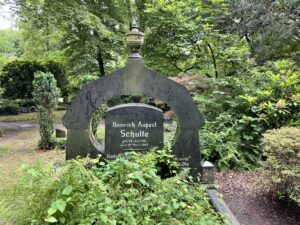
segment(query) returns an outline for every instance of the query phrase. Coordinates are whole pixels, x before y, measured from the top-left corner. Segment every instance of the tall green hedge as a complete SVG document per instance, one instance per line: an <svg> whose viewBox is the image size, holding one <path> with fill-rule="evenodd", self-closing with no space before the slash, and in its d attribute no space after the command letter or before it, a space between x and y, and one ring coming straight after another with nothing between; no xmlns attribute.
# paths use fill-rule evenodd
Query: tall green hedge
<svg viewBox="0 0 300 225"><path fill-rule="evenodd" d="M0 76L0 85L4 90L3 94L2 94L4 98L18 99L32 98L32 92L33 88L32 84L34 77L34 73L38 71L47 72L52 73L57 81L57 86L62 90L62 94L67 94L66 84L67 86L66 73L65 68L59 63L53 61L49 61L43 64L39 62L35 61L19 61L17 60L12 62L5 65Z"/></svg>

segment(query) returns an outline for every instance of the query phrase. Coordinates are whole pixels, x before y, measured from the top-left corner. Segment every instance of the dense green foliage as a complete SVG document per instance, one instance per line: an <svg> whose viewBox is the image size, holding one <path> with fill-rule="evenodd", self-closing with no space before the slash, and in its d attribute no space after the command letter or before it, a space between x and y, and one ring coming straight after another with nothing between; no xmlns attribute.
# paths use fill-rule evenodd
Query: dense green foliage
<svg viewBox="0 0 300 225"><path fill-rule="evenodd" d="M237 69L244 66L240 63L249 55L247 42L239 39L235 34L227 34L226 29L220 29L224 24L224 19L230 19L227 3L223 0L198 1L192 0L171 0L163 1L159 0L151 1L147 0L97 1L86 0L82 1L72 0L66 2L56 1L43 1L27 0L25 1L16 1L16 11L21 20L20 27L22 31L22 57L29 59L55 60L67 64L69 72L77 76L83 74L96 72L101 76L115 68L123 65L126 54L124 40L124 35L129 29L129 22L133 16L138 17L141 27L146 32L146 41L143 50L143 54L147 64L160 72L169 75L175 75L179 72L187 72L196 73L200 71L211 76L218 76L224 73L228 74L235 73Z"/></svg>
<svg viewBox="0 0 300 225"><path fill-rule="evenodd" d="M52 166L38 164L34 166L24 166L25 174L19 186L20 195L26 196L26 202L20 202L15 214L16 218L16 224L47 224L51 223L60 224L124 224L128 225L141 224L214 224L224 224L220 215L213 210L204 188L198 185L188 184L186 171L172 178L162 179L156 174L158 170L157 165L160 157L154 153L143 155L131 153L106 164L102 163L94 165L90 160L68 161L54 170Z"/></svg>
<svg viewBox="0 0 300 225"><path fill-rule="evenodd" d="M58 87L57 89L56 81L53 75L50 73L37 72L34 76L33 86L33 90L32 94L37 106L37 112L39 121L40 129L40 133L41 139L38 145L43 149L50 149L54 147L54 141L52 136L54 131L54 124L53 111L56 107L58 102L58 98L60 95L60 91Z"/></svg>
<svg viewBox="0 0 300 225"><path fill-rule="evenodd" d="M200 132L203 158L216 162L219 168L223 169L235 167L240 168L250 168L257 163L261 155L261 151L260 140L262 133L269 129L278 128L282 126L299 126L300 116L300 104L299 106L300 87L299 70L292 62L284 60L269 63L262 67L258 67L254 70L250 70L244 75L211 80L203 93L199 93L196 89L194 98L199 105L205 116L207 121L202 131Z"/></svg>
<svg viewBox="0 0 300 225"><path fill-rule="evenodd" d="M219 27L227 16L227 6L226 1L197 1L191 0L185 1L170 0L166 1L156 1L154 5L147 1L147 6L142 14L142 24L148 29L146 35L146 43L143 49L143 53L145 56L146 63L158 71L168 75L176 74L180 72L187 73L202 73L211 76L217 77L221 75L227 75L235 72L230 67L234 67L235 70L239 69L241 58L248 54L247 50L248 48L247 44L233 35L225 34L220 32Z"/></svg>
<svg viewBox="0 0 300 225"><path fill-rule="evenodd" d="M59 63L53 61L49 61L43 64L39 62L35 61L20 61L16 60L5 65L2 71L0 78L0 85L4 88L3 97L8 98L14 99L18 98L22 99L31 98L32 96L32 91L33 87L32 83L34 78L34 73L38 71L48 72L52 73L57 80L58 87L62 89L64 94L66 93L66 86L67 82L66 79L66 75L64 67Z"/></svg>
<svg viewBox="0 0 300 225"><path fill-rule="evenodd" d="M20 113L21 112L31 112L35 111L35 104L33 100L31 99L17 99L13 100L9 99L0 99L0 115L15 115Z"/></svg>
<svg viewBox="0 0 300 225"><path fill-rule="evenodd" d="M0 30L0 72L4 65L20 56L20 32L14 30L4 29L5 30Z"/></svg>
<svg viewBox="0 0 300 225"><path fill-rule="evenodd" d="M291 201L296 202L300 207L300 129L291 127L282 127L284 128L271 130L264 134L263 142L264 148L264 155L268 158L263 164L263 179L264 183L268 189L275 192L280 198L285 198Z"/></svg>
<svg viewBox="0 0 300 225"><path fill-rule="evenodd" d="M7 64L3 69L0 78L0 83L4 90L3 96L7 98L30 98L33 96L31 95L32 89L32 82L34 78L34 74L35 72L43 70L43 66L40 63L36 62L22 62L17 61Z"/></svg>
<svg viewBox="0 0 300 225"><path fill-rule="evenodd" d="M284 60L282 61L277 61L271 64L267 64L263 70L258 76L256 82L256 90L252 94L240 96L245 102L244 106L248 113L260 119L265 130L279 127L287 125L291 125L295 122L299 122L300 116L300 71L295 67L294 63Z"/></svg>
<svg viewBox="0 0 300 225"><path fill-rule="evenodd" d="M117 62L125 55L124 34L128 30L129 20L128 7L129 1L124 0L120 1L113 0L97 1L92 1L86 0L82 1L72 0L62 2L58 0L44 1L27 0L25 1L16 1L17 11L18 16L24 21L20 25L25 32L23 36L24 44L28 49L24 49L24 55L31 58L41 54L43 59L53 59L66 61L69 67L69 72L77 75L80 74L97 72L102 77L105 73L107 69L109 72L111 67L115 67Z"/></svg>
<svg viewBox="0 0 300 225"><path fill-rule="evenodd" d="M15 103L17 102L5 100L1 100L0 103L0 115L14 115L19 114L19 108L20 110L19 104Z"/></svg>
<svg viewBox="0 0 300 225"><path fill-rule="evenodd" d="M256 58L257 62L260 64L268 60L274 60L282 58L287 59L299 60L300 54L300 47L299 43L300 39L299 25L300 3L298 0L256 0L250 1L230 0L230 5L231 19L229 23L232 30L239 34L239 36L245 39L250 46L252 55Z"/></svg>

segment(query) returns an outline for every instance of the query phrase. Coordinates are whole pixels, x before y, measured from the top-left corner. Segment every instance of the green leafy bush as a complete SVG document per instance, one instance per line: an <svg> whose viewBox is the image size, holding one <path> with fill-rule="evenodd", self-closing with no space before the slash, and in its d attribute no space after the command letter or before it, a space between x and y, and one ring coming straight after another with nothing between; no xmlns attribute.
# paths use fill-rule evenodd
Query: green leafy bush
<svg viewBox="0 0 300 225"><path fill-rule="evenodd" d="M0 103L0 115L12 115L19 114L19 110L20 110L19 104L15 101L9 100L1 100Z"/></svg>
<svg viewBox="0 0 300 225"><path fill-rule="evenodd" d="M23 107L33 107L34 106L35 107L36 106L34 100L32 99L24 99L20 100L20 106Z"/></svg>
<svg viewBox="0 0 300 225"><path fill-rule="evenodd" d="M25 99L32 98L32 91L33 87L32 83L34 78L34 73L38 71L49 72L53 74L58 81L57 86L63 90L63 94L66 94L66 84L67 82L66 77L66 73L63 66L61 64L51 61L45 63L45 64L35 61L19 61L17 60L7 64L3 67L2 72L0 76L0 85L4 90L3 97L8 98L15 99L19 98L20 99Z"/></svg>
<svg viewBox="0 0 300 225"><path fill-rule="evenodd" d="M40 133L41 139L39 145L42 149L50 149L54 147L54 141L52 136L54 131L53 111L56 107L58 102L58 98L60 95L60 91L56 85L56 81L53 75L50 73L37 72L34 76L33 86L33 90L32 94L37 106L37 110L40 127Z"/></svg>
<svg viewBox="0 0 300 225"><path fill-rule="evenodd" d="M1 127L0 129L0 137L2 137L4 132L4 131Z"/></svg>
<svg viewBox="0 0 300 225"><path fill-rule="evenodd" d="M237 168L248 169L255 165L260 154L259 147L259 140L261 132L261 127L259 119L248 115L248 108L243 106L238 98L241 94L251 92L255 80L252 77L242 76L244 79L236 77L228 77L216 79L212 78L205 88L204 93L198 93L197 88L194 93L194 100L204 115L206 120L204 126L200 132L201 154L204 159L214 162L218 167L219 169L224 170L231 168Z"/></svg>
<svg viewBox="0 0 300 225"><path fill-rule="evenodd" d="M264 154L267 158L265 162L263 162L263 180L268 189L270 189L276 193L280 198L286 198L295 202L300 206L300 128L290 127L283 127L283 128L267 131L263 136Z"/></svg>
<svg viewBox="0 0 300 225"><path fill-rule="evenodd" d="M299 72L293 63L283 60L284 61L272 62L262 67L258 67L238 77L211 79L211 83L206 88L207 90L202 94L194 93L194 99L199 106L206 119L206 124L200 134L202 147L201 152L204 158L215 162L219 168L223 169L235 167L238 168L249 168L256 165L262 155L262 151L260 141L263 132L269 129L278 128L282 126L299 126L300 122L300 85Z"/></svg>
<svg viewBox="0 0 300 225"><path fill-rule="evenodd" d="M241 135L237 129L238 123L234 117L227 113L221 113L215 120L210 122L206 122L203 128L200 132L201 156L206 160L213 162L217 165L220 170L226 170L230 168L250 168L256 158L254 156L258 154L254 152L253 153L254 149L248 151L244 151L241 147ZM255 159L251 159L252 156Z"/></svg>
<svg viewBox="0 0 300 225"><path fill-rule="evenodd" d="M60 63L56 62L52 60L50 60L46 62L42 65L47 69L43 72L49 72L53 74L57 82L58 89L59 88L60 88L62 96L66 96L68 95L67 84L68 86L68 81L66 75L66 70L64 66Z"/></svg>
<svg viewBox="0 0 300 225"><path fill-rule="evenodd" d="M236 100L238 96L246 92L247 92L248 87L251 88L251 79L248 78L247 81L243 81L239 78L235 77L226 77L217 79L211 78L205 88L205 92L201 93L202 90L197 90L193 93L194 95L194 99L196 103L204 114L207 121L211 121L215 119L219 114L226 112L230 112L234 110L237 103ZM200 91L200 93L197 92Z"/></svg>
<svg viewBox="0 0 300 225"><path fill-rule="evenodd" d="M87 84L91 81L97 80L99 77L99 76L94 74L90 74L86 73L88 74L80 74L80 76L74 76L70 77L70 82L69 86L70 94L70 99L73 99L78 93L83 86Z"/></svg>
<svg viewBox="0 0 300 225"><path fill-rule="evenodd" d="M295 68L293 63L286 60L273 62L261 69L265 70L258 75L257 80L258 85L254 94L242 95L240 97L244 102L244 107L248 107L248 114L260 119L263 126L264 130L272 129L290 125L300 120L300 73Z"/></svg>
<svg viewBox="0 0 300 225"><path fill-rule="evenodd" d="M20 201L19 207L15 211L17 224L47 224L51 223L60 224L122 224L126 225L145 224L212 224L216 225L223 224L221 215L215 212L209 202L208 196L202 186L190 184L186 181L187 173L185 172L172 178L162 179L157 175L157 154L152 152L144 155L129 153L113 161L106 163L94 164L88 159L78 161L74 160L65 162L64 165L54 170L51 166L47 166L40 164L33 166L25 166L25 175L19 185L19 192L26 197L26 201Z"/></svg>

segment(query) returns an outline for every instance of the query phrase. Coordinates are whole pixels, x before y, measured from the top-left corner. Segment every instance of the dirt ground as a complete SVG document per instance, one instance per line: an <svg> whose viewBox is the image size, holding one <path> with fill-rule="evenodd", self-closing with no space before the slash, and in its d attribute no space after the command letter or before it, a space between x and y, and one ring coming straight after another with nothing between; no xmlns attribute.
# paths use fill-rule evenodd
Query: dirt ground
<svg viewBox="0 0 300 225"><path fill-rule="evenodd" d="M5 186L11 184L15 182L16 178L20 172L20 168L22 164L31 163L38 160L45 162L55 162L64 160L64 152L55 150L51 151L45 151L37 150L38 147L39 133L38 129L27 129L9 130L5 130L4 135L0 139L0 191Z"/></svg>
<svg viewBox="0 0 300 225"><path fill-rule="evenodd" d="M300 225L300 206L290 205L285 202L273 198L270 193L259 187L259 180L260 172L237 172L231 171L227 173L216 173L216 184L219 185L220 191L223 195L225 201L240 223L244 225Z"/></svg>

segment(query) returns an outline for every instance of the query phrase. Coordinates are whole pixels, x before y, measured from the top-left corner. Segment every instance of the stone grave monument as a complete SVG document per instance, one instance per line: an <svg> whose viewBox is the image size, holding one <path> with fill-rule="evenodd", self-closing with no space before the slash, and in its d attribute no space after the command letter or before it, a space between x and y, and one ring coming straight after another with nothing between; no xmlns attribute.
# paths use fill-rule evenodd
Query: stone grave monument
<svg viewBox="0 0 300 225"><path fill-rule="evenodd" d="M146 152L151 148L155 147L162 148L163 146L163 113L159 108L144 104L133 103L131 104L124 104L113 107L108 110L105 115L105 150L107 159L115 159L120 154L127 151Z"/></svg>
<svg viewBox="0 0 300 225"><path fill-rule="evenodd" d="M159 109L147 105L137 104L121 105L111 108L106 113L105 130L105 146L100 145L93 136L91 130L91 118L94 111L101 105L113 98L124 95L141 94L161 100L169 105L176 114L178 119L178 127L172 149L177 161L184 167L190 168L192 177L197 177L201 171L201 166L199 140L199 130L203 124L203 118L190 95L185 87L159 74L145 66L141 57L139 51L143 43L143 38L144 34L138 30L138 26L133 24L132 29L126 36L126 41L132 51L124 68L123 68L89 83L83 87L70 106L63 119L63 123L67 130L67 143L66 158L71 159L79 156L84 157L88 155L91 157L96 157L100 154L107 159L113 159L119 154L125 151L131 150L141 152L146 151L150 148L155 146L162 147L163 143L163 114Z"/></svg>

